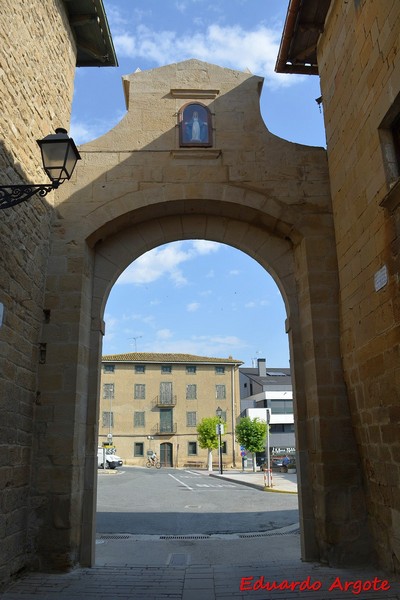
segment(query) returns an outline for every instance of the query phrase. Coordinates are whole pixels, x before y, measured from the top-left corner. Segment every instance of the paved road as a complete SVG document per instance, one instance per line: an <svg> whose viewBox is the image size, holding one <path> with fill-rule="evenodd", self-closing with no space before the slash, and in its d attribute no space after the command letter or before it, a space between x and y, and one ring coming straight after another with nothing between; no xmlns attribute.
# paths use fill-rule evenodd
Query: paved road
<svg viewBox="0 0 400 600"><path fill-rule="evenodd" d="M287 526L298 522L297 495L270 494L238 484L209 477L207 472L201 473L189 470L163 469L159 470L124 467L115 475L101 473L98 480L97 531L101 533L122 533L156 535L222 534L244 532L260 532Z"/></svg>

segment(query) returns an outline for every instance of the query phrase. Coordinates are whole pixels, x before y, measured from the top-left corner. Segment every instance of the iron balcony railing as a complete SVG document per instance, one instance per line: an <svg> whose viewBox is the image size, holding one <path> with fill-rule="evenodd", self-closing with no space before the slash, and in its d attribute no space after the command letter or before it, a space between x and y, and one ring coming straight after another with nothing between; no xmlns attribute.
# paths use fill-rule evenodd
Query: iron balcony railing
<svg viewBox="0 0 400 600"><path fill-rule="evenodd" d="M157 435L168 435L175 434L177 430L177 424L175 423L165 423L167 424L162 423L158 423L153 429L153 432Z"/></svg>
<svg viewBox="0 0 400 600"><path fill-rule="evenodd" d="M153 401L153 406L156 407L174 407L176 404L177 400L177 396L175 394L174 396L163 398L159 396L156 396Z"/></svg>

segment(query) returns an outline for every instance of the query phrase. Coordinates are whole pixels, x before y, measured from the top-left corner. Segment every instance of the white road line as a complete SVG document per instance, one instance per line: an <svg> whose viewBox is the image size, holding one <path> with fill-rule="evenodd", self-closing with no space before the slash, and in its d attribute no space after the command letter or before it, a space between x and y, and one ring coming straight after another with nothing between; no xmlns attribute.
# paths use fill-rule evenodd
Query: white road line
<svg viewBox="0 0 400 600"><path fill-rule="evenodd" d="M195 475L199 477L205 476L204 475L197 472L194 472L189 470L185 470L185 472L192 474L190 475Z"/></svg>
<svg viewBox="0 0 400 600"><path fill-rule="evenodd" d="M194 491L193 490L193 488L189 486L185 483L177 478L171 474L167 474L181 484L183 485L190 490Z"/></svg>

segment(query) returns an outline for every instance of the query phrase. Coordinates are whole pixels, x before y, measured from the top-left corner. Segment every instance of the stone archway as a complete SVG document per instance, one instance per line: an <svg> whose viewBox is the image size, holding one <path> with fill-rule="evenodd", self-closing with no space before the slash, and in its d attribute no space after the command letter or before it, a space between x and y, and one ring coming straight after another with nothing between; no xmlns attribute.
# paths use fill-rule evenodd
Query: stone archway
<svg viewBox="0 0 400 600"><path fill-rule="evenodd" d="M37 507L33 526L43 566L57 568L92 564L94 553L94 523L96 487L95 449L97 445L99 371L104 308L111 287L127 265L148 250L167 242L198 238L230 244L254 258L273 276L285 300L294 386L296 429L299 463L302 554L303 560L323 560L333 565L359 561L369 552L369 547L358 454L351 425L339 347L338 281L325 152L321 149L307 148L280 140L266 130L257 110L260 78L223 69L194 60L144 73L134 74L127 82L129 111L123 121L107 135L82 149L83 162L70 196L60 189L47 281L45 305L47 320L43 327L43 343L47 345L46 362L40 372L40 409L36 418L37 442L33 482ZM176 108L189 98L208 98L214 121L216 148L177 149Z"/></svg>

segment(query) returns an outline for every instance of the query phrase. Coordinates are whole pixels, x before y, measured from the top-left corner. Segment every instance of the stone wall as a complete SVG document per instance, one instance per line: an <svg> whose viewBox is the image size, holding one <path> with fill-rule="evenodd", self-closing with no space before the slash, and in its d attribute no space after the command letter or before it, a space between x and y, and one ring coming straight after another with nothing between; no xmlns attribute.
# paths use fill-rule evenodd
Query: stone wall
<svg viewBox="0 0 400 600"><path fill-rule="evenodd" d="M0 469L0 584L28 564L35 549L34 538L29 533L30 486L33 422L36 408L40 403L40 397L37 393L37 370L40 359L39 347L42 323L45 317L43 313L44 284L50 245L50 228L53 217L51 194L43 200L36 196L28 203L0 211L0 302L4 307L4 319L0 331L0 448L2 459ZM40 149L36 142L60 125L68 129L76 58L74 44L61 0L2 0L0 8L0 186L12 183L46 183L48 179L41 167Z"/></svg>
<svg viewBox="0 0 400 600"><path fill-rule="evenodd" d="M375 0L344 3L338 0L332 3L319 49L319 64L327 135L328 157L340 279L341 347L354 427L362 458L362 473L367 494L368 510L378 555L384 567L398 570L400 566L400 447L399 424L400 419L399 290L399 194L393 186L397 176L391 165L390 134L387 129L396 114L400 114L400 62L399 58L400 4L397 0ZM375 278L379 271L383 277L387 271L387 283L377 290Z"/></svg>

